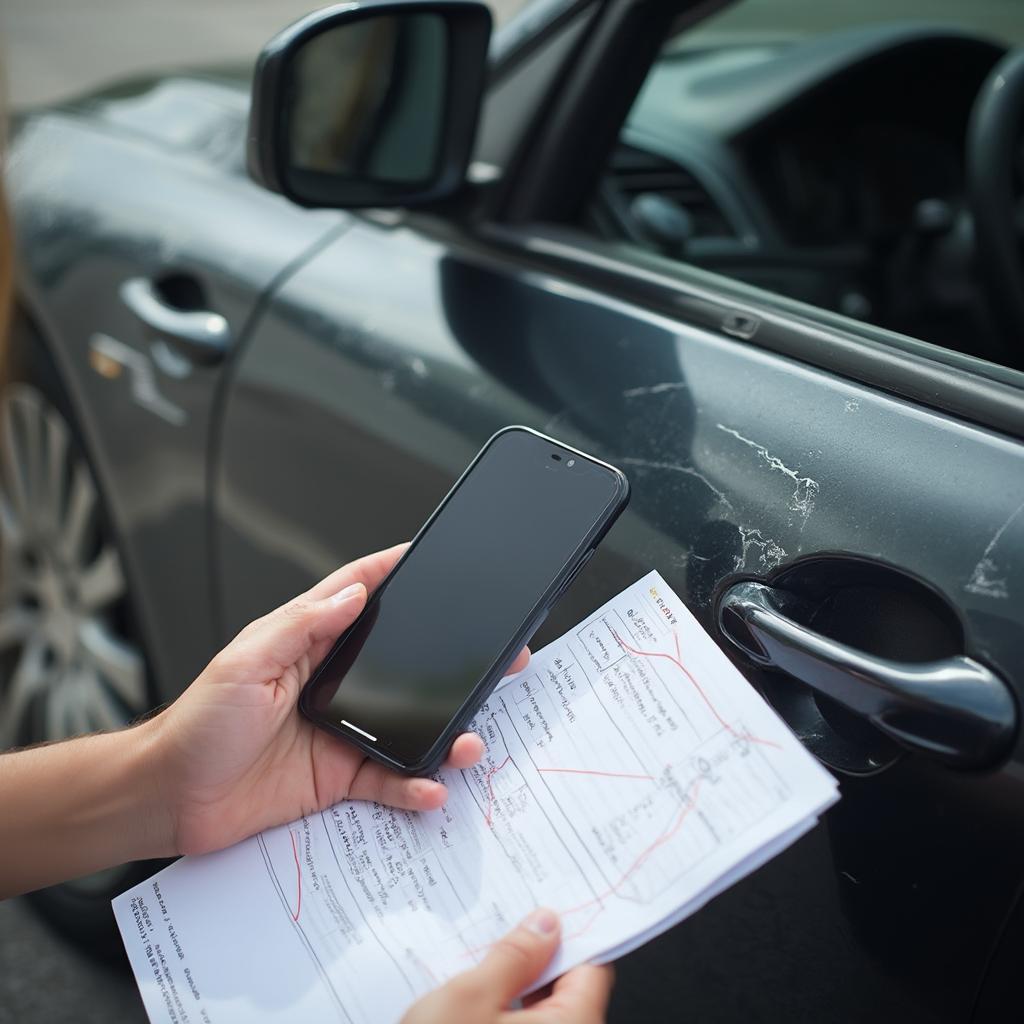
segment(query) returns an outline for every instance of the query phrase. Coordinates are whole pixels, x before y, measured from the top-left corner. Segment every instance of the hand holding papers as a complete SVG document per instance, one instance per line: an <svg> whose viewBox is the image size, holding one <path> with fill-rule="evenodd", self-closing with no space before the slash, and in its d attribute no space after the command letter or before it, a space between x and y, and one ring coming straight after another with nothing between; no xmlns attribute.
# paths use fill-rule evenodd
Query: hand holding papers
<svg viewBox="0 0 1024 1024"><path fill-rule="evenodd" d="M837 796L835 782L804 749L696 622L660 576L652 572L539 653L525 671L504 681L477 715L473 726L487 742L486 758L471 770L441 772L450 800L438 811L419 814L351 801L263 833L218 854L183 859L114 900L115 912L150 1018L160 1022L309 1020L374 1024L397 1019L416 998L479 961L491 943L539 905L561 914L564 941L543 982L586 960L611 960L671 927L805 833Z"/></svg>

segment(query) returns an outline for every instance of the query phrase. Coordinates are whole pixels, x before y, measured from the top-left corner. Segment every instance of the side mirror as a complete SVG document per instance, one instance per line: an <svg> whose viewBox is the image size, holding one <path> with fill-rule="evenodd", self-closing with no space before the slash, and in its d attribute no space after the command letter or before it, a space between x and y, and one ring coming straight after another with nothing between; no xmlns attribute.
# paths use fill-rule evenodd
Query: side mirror
<svg viewBox="0 0 1024 1024"><path fill-rule="evenodd" d="M473 0L358 0L311 13L278 35L261 52L254 75L248 137L248 169L255 181L303 205L325 207L410 206L445 198L462 187L471 153L486 73L491 17L487 7Z"/></svg>

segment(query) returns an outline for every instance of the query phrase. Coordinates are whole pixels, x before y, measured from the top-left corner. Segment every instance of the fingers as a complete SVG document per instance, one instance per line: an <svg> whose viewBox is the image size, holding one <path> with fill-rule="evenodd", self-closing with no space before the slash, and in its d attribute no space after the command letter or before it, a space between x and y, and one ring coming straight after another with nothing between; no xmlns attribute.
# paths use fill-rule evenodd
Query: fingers
<svg viewBox="0 0 1024 1024"><path fill-rule="evenodd" d="M246 626L215 660L223 667L230 666L237 673L245 673L256 682L272 678L305 656L315 657L315 652L334 639L353 623L366 604L367 588L359 581L324 599L314 601L305 594Z"/></svg>
<svg viewBox="0 0 1024 1024"><path fill-rule="evenodd" d="M309 590L304 596L315 601L322 600L340 591L352 583L361 582L368 591L373 591L391 570L408 547L407 541L387 549L376 552L342 566Z"/></svg>
<svg viewBox="0 0 1024 1024"><path fill-rule="evenodd" d="M506 675L513 675L525 669L529 662L531 655L529 647L524 647L507 671Z"/></svg>
<svg viewBox="0 0 1024 1024"><path fill-rule="evenodd" d="M348 795L352 799L373 801L397 808L420 811L436 810L447 800L447 788L442 784L426 778L409 778L398 774L373 761L365 760L352 780Z"/></svg>
<svg viewBox="0 0 1024 1024"><path fill-rule="evenodd" d="M224 653L231 660L241 659L241 666L259 676L291 665L307 655L311 669L324 656L333 642L352 622L365 605L368 593L377 587L409 546L404 543L359 559L340 568L308 591L246 627Z"/></svg>
<svg viewBox="0 0 1024 1024"><path fill-rule="evenodd" d="M447 800L447 787L431 779L406 777L390 770L383 765L367 759L362 764L347 791L347 796L352 799L369 800L390 806L417 811L436 810ZM459 736L452 745L446 765L459 770L470 767L479 761L485 751L482 739L474 733L466 733Z"/></svg>
<svg viewBox="0 0 1024 1024"><path fill-rule="evenodd" d="M545 998L532 1002L528 1008L516 1016L517 1024L602 1024L605 1020L610 996L614 982L614 972L610 965L601 966L585 964L571 970L555 981L550 994Z"/></svg>
<svg viewBox="0 0 1024 1024"><path fill-rule="evenodd" d="M445 763L446 767L462 770L472 767L483 757L485 746L483 740L476 733L465 733L456 738L452 745Z"/></svg>
<svg viewBox="0 0 1024 1024"><path fill-rule="evenodd" d="M482 962L464 976L468 985L482 993L484 999L495 1009L503 1008L515 997L539 978L549 963L559 944L561 931L558 917L553 911L541 908L535 911L516 928L493 945Z"/></svg>

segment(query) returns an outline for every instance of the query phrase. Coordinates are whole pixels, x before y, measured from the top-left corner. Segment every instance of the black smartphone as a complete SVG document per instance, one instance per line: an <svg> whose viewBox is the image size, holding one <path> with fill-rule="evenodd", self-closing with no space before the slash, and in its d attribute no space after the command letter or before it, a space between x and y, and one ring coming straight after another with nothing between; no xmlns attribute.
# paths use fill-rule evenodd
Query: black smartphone
<svg viewBox="0 0 1024 1024"><path fill-rule="evenodd" d="M430 774L440 766L452 742L483 703L628 502L629 482L620 470L528 428L513 425L498 432L485 445L411 543L409 549L370 598L362 614L342 636L308 682L300 698L301 711L316 724L354 744L375 759L405 774Z"/></svg>

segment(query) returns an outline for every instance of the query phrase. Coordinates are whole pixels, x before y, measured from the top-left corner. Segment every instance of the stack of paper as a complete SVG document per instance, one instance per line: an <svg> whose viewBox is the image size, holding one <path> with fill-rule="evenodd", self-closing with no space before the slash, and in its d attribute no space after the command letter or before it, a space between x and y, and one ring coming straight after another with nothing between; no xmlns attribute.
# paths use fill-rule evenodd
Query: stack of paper
<svg viewBox="0 0 1024 1024"><path fill-rule="evenodd" d="M154 1022L303 1020L376 1024L397 1019L417 997L480 960L492 942L539 905L561 913L564 942L542 983L583 961L613 959L666 930L790 844L838 797L835 782L804 749L696 622L659 574L652 572L532 658L529 667L497 689L473 722L488 746L485 760L472 770L441 772L450 801L437 812L416 814L353 801L259 835L219 854L183 859L113 901L115 912L148 1013Z"/></svg>

